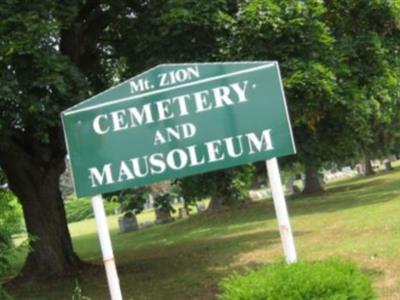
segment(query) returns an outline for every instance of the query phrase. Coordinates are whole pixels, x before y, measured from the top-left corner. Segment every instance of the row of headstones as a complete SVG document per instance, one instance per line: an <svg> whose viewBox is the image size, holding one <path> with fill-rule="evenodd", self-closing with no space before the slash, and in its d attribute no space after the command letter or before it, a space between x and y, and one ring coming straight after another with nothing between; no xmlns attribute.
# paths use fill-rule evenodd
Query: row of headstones
<svg viewBox="0 0 400 300"><path fill-rule="evenodd" d="M150 193L148 197L148 198L144 205L144 209L149 209L154 208L155 200L154 202L154 198ZM183 197L176 197L172 202L172 204L184 204L184 202L185 202Z"/></svg>
<svg viewBox="0 0 400 300"><path fill-rule="evenodd" d="M119 218L118 222L119 224L119 229L120 233L124 233L128 232L135 231L153 226L155 224L164 224L169 223L174 221L174 219L169 212L167 212L161 209L155 209L156 218L155 222L150 221L144 222L139 224L138 220L136 215L132 213L131 214L127 214ZM188 218L190 214L189 210L185 207L178 208L178 219L183 219ZM208 208L202 203L197 203L197 210L199 214L203 212Z"/></svg>
<svg viewBox="0 0 400 300"><path fill-rule="evenodd" d="M363 164L356 164L354 169L350 166L343 167L340 170L336 169L326 170L322 172L323 177L323 182L328 182L332 180L344 178L355 177L355 176L364 174L365 170ZM397 157L394 155L390 155L387 159L381 160L371 160L372 167L376 170L383 169L387 171L392 170L391 162L397 160ZM304 187L304 181L305 179L303 175L297 174L289 179L286 185L286 189L290 192L295 194L300 192L300 190L295 184L296 180L301 180Z"/></svg>
<svg viewBox="0 0 400 300"><path fill-rule="evenodd" d="M154 224L163 224L172 222L174 219L169 213L159 209L155 209L156 217L155 223L150 221L139 224L135 215L130 213L129 217L124 216L119 219L119 227L121 233L138 230L152 226ZM357 164L354 169L349 166L344 167L339 170L336 169L326 170L322 172L322 178L324 182L326 182L336 179L356 176L364 172L362 164ZM288 180L285 186L286 191L293 194L296 194L301 192L300 188L296 185L296 181L301 181L304 187L304 176L300 174L296 174ZM370 161L374 169L379 169L383 166L385 170L392 170L391 161L397 160L397 156L391 156L384 160L376 160ZM271 191L267 188L262 190L254 191L250 191L250 198L257 200L264 199L271 196ZM184 206L178 209L178 218L183 219L189 217L189 211ZM145 209L149 209L154 207L154 199L150 193L149 197L144 206ZM174 199L172 204L184 204L184 200L181 196ZM197 207L198 212L202 212L206 210L205 204L199 203Z"/></svg>
<svg viewBox="0 0 400 300"><path fill-rule="evenodd" d="M394 155L390 155L387 159L381 160L371 160L371 165L374 170L378 170L383 168L384 170L389 171L393 169L391 163L391 162L396 160L398 158ZM364 174L365 170L364 171L364 167L362 164L358 164L355 166L355 170L356 170L358 174Z"/></svg>
<svg viewBox="0 0 400 300"><path fill-rule="evenodd" d="M350 166L343 167L339 170L336 169L326 170L322 172L322 178L323 182L328 182L337 179L354 177L358 175L364 174L364 170L362 164L357 164L354 169ZM297 181L301 181L303 187L304 185L305 177L301 174L296 174L290 178L285 185L285 190L292 194L297 194L301 192L301 189L295 184ZM389 171L392 170L391 162L396 160L398 158L394 155L390 155L387 159L381 160L372 160L371 163L372 166L375 170L382 169ZM250 198L254 200L259 200L264 199L271 196L271 191L268 189L261 190L255 191L250 191Z"/></svg>

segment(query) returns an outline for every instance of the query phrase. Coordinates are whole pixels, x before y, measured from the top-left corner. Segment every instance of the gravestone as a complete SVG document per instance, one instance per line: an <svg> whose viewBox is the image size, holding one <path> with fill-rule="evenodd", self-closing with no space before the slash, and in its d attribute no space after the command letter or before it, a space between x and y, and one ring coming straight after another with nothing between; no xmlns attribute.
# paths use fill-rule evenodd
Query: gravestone
<svg viewBox="0 0 400 300"><path fill-rule="evenodd" d="M136 216L132 213L128 213L121 217L120 217L118 221L119 225L119 229L120 233L125 233L138 230L139 228Z"/></svg>
<svg viewBox="0 0 400 300"><path fill-rule="evenodd" d="M198 213L201 213L206 211L207 210L206 206L202 203L197 203L196 205Z"/></svg>
<svg viewBox="0 0 400 300"><path fill-rule="evenodd" d="M156 217L156 223L159 224L163 224L168 223L173 221L173 219L170 214L170 213L164 210L160 209L156 209L155 211Z"/></svg>
<svg viewBox="0 0 400 300"><path fill-rule="evenodd" d="M300 174L295 174L297 175L292 176L289 180L286 185L287 190L291 193L293 194L297 194L301 192L301 191L299 187L295 185L295 181L300 180L302 179Z"/></svg>
<svg viewBox="0 0 400 300"><path fill-rule="evenodd" d="M393 169L392 164L391 166L391 161L388 159L384 161L384 166L386 171L389 171Z"/></svg>
<svg viewBox="0 0 400 300"><path fill-rule="evenodd" d="M263 200L269 197L270 195L270 191L266 189L260 189L262 190L253 191L249 191L249 196L251 200L256 201Z"/></svg>
<svg viewBox="0 0 400 300"><path fill-rule="evenodd" d="M183 207L181 209L180 207L178 211L179 213L179 217L180 219L184 219L189 217L189 213L187 208Z"/></svg>
<svg viewBox="0 0 400 300"><path fill-rule="evenodd" d="M381 169L382 164L381 160L372 160L371 163L372 167L374 170L375 171L379 171L380 167Z"/></svg>
<svg viewBox="0 0 400 300"><path fill-rule="evenodd" d="M363 173L363 166L361 164L357 164L355 167L355 169L358 175L362 175Z"/></svg>

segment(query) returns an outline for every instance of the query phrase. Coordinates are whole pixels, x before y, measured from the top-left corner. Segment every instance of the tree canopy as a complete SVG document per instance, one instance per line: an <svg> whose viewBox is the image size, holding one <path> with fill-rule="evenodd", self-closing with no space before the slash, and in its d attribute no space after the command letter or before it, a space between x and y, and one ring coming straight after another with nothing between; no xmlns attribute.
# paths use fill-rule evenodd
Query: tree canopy
<svg viewBox="0 0 400 300"><path fill-rule="evenodd" d="M73 251L66 222L65 213L59 189L59 176L64 171L66 150L59 115L62 110L109 86L115 71L114 64L116 60L110 56L109 43L105 38L108 26L131 7L141 4L134 1L73 1L68 3L53 1L25 1L9 0L0 5L0 92L0 165L6 175L10 189L16 194L22 204L28 233L37 238L31 240L32 249L21 272L21 278L50 275L74 270L82 265L79 259Z"/></svg>
<svg viewBox="0 0 400 300"><path fill-rule="evenodd" d="M400 8L398 1L369 1L364 0L355 2L343 1L330 1L326 2L327 11L325 15L326 22L330 27L335 40L334 45L335 55L337 59L336 73L340 83L340 96L345 99L349 109L345 117L345 122L349 128L356 143L356 151L365 155L369 158L373 156L384 156L393 150L393 144L397 138L399 122L398 118L399 100L399 48L400 26L399 22Z"/></svg>
<svg viewBox="0 0 400 300"><path fill-rule="evenodd" d="M307 177L313 176L324 163L342 159L351 144L346 133L346 125L338 121L347 109L346 101L337 96L338 82L334 66L335 62L333 44L334 40L329 27L323 20L326 10L322 1L273 1L259 0L243 3L240 7L236 18L232 21L231 26L232 37L226 41L224 54L230 59L237 60L277 60L280 64L298 152L297 158L306 168Z"/></svg>
<svg viewBox="0 0 400 300"><path fill-rule="evenodd" d="M223 0L212 1L178 0L161 1L135 0L77 0L65 2L48 0L34 1L7 0L0 5L0 166L6 175L9 186L22 204L28 232L37 238L31 241L31 249L20 277L47 276L75 270L83 264L74 252L68 231L63 203L59 188L59 178L65 168L66 151L59 114L62 110L119 82L159 63L246 60L277 60L280 64L298 151L296 158L305 166L307 177L315 179L316 172L326 163L359 158L360 152L369 155L385 155L399 146L399 26L400 6L398 1L351 1L339 0L327 1L263 0L245 1ZM197 187L198 196L213 193L223 195L242 190L251 170L246 167L181 180L189 195Z"/></svg>

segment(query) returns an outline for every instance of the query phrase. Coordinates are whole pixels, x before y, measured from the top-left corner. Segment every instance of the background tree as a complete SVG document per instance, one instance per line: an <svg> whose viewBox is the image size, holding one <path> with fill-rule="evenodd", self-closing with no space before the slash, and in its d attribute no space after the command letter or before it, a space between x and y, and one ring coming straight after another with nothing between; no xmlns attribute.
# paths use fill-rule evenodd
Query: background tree
<svg viewBox="0 0 400 300"><path fill-rule="evenodd" d="M121 60L126 62L123 75L127 78L146 70L159 64L168 63L179 63L194 62L215 61L219 48L218 42L221 36L229 34L225 24L228 15L236 10L235 1L218 0L214 1L200 0L171 0L169 1L147 1L132 19L123 19L115 25L109 33L114 40L113 45L122 56Z"/></svg>
<svg viewBox="0 0 400 300"><path fill-rule="evenodd" d="M134 214L138 214L142 212L144 208L145 204L148 199L150 192L149 186L141 186L133 188L105 194L102 196L108 201L114 201L115 198L120 204L120 208L123 213L133 212Z"/></svg>
<svg viewBox="0 0 400 300"><path fill-rule="evenodd" d="M116 18L130 18L135 8L140 6L140 1L101 1L96 0L63 2L46 0L23 1L11 0L2 3L0 9L0 165L6 175L9 186L21 202L28 233L36 238L31 241L32 248L22 269L20 278L27 279L74 271L82 266L82 262L74 252L68 230L63 203L59 189L59 178L65 167L65 158L66 152L59 114L64 109L108 87L114 78L118 60L113 58L114 54L105 33Z"/></svg>
<svg viewBox="0 0 400 300"><path fill-rule="evenodd" d="M371 158L386 156L393 148L400 125L398 117L399 105L399 48L400 26L398 17L400 12L400 7L397 1L350 1L336 0L326 2L327 9L325 17L335 39L334 48L340 66L337 73L342 90L342 96L349 105L349 110L346 121L353 135L353 139L357 142L355 149L363 158L365 174L369 174L373 172L370 162Z"/></svg>
<svg viewBox="0 0 400 300"><path fill-rule="evenodd" d="M254 167L251 165L245 165L238 168L232 168L222 171L208 172L210 173L183 178L177 181L187 205L200 201L207 197L210 197L209 211L215 211L225 207L229 207L238 204L242 203L249 199L248 193L254 173Z"/></svg>
<svg viewBox="0 0 400 300"><path fill-rule="evenodd" d="M50 276L79 269L82 263L73 250L65 216L65 211L59 189L59 178L65 168L64 158L66 153L59 115L62 110L109 87L127 75L131 76L154 64L191 59L203 59L216 42L215 18L225 6L225 1L217 1L212 5L205 1L170 1L166 2L130 0L122 1L94 0L63 3L48 0L24 2L12 0L1 4L0 11L0 93L0 165L6 174L9 185L22 204L28 233L36 238L31 241L31 250L19 277L25 279ZM176 39L167 41L168 36Z"/></svg>
<svg viewBox="0 0 400 300"><path fill-rule="evenodd" d="M334 68L335 63L333 49L333 40L328 27L324 22L322 18L326 10L322 1L296 1L290 0L278 1L256 0L243 3L231 25L231 35L225 42L223 54L231 60L276 60L280 63L296 144L298 150L297 158L305 167L306 178L304 191L308 193L320 191L323 189L317 173L324 163L342 159L351 148L352 143L345 124L339 121L347 114L347 104L336 95L338 84Z"/></svg>
<svg viewBox="0 0 400 300"><path fill-rule="evenodd" d="M126 77L139 73L158 64L167 63L207 62L226 59L220 56L220 39L225 36L229 38L227 22L231 22L231 16L238 10L237 1L231 1L219 0L215 1L201 0L177 0L173 1L150 1L141 7L140 13L132 20L124 20L109 33L114 37L114 46L122 55L121 62L126 62L122 72ZM219 171L202 175L191 176L180 180L185 199L198 199L213 194L210 209L216 209L229 203L231 199L239 198L233 194L236 190L230 188L233 182L239 179L248 172L248 168L236 169L238 170ZM131 45L139 45L132 49Z"/></svg>

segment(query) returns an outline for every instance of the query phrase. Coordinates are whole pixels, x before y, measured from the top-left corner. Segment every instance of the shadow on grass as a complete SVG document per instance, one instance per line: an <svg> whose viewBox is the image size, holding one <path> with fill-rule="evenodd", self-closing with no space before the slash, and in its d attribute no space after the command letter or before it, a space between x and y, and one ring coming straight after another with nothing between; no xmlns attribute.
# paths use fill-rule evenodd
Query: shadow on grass
<svg viewBox="0 0 400 300"><path fill-rule="evenodd" d="M238 265L232 265L237 259L238 255L260 249L265 249L280 242L278 232L265 229L258 232L216 237L183 242L176 245L147 247L136 251L127 250L116 253L121 284L126 299L152 299L157 300L172 299L177 300L190 299L215 299L215 295L218 288L218 282L229 273L235 270L241 270L245 267ZM56 278L26 289L14 290L15 299L28 300L58 300L71 299L75 282L77 278L85 295L94 300L108 299L108 290L106 284L106 279L102 268L90 268L86 272L79 274L74 278ZM296 235L303 235L309 232L297 232Z"/></svg>
<svg viewBox="0 0 400 300"><path fill-rule="evenodd" d="M380 203L391 201L396 199L400 192L400 184L395 181L389 181L377 177L373 178L359 179L348 185L341 185L330 188L324 193L313 196L303 196L295 198L289 198L289 206L291 211L291 215L295 216L307 214L313 214L323 212L334 212L364 206L374 205Z"/></svg>
<svg viewBox="0 0 400 300"><path fill-rule="evenodd" d="M275 219L274 208L271 201L251 204L241 208L236 208L230 211L225 211L218 214L207 214L195 215L187 220L182 220L169 224L150 228L137 232L122 235L113 232L113 243L117 253L129 249L135 251L152 247L163 247L210 238L218 237L225 234L232 234L239 231L247 231L263 226L264 222ZM299 198L289 198L288 204L291 217L322 213L329 213L391 201L399 195L400 186L396 180L385 179L386 176L376 176L372 177L352 179L348 182L343 182L330 187L324 194L315 196L303 196ZM97 237L93 234L74 237L74 243L86 259L92 259L100 257L97 245ZM400 171L395 174L400 175Z"/></svg>
<svg viewBox="0 0 400 300"><path fill-rule="evenodd" d="M197 295L198 299L214 299L219 281L231 271L240 269L239 265L232 268L231 264L236 261L238 255L262 248L268 249L271 245L279 243L279 235L274 231L265 230L260 232L238 236L219 238L203 239L160 248L147 249L134 254L135 257L129 257L127 253L122 255L127 262L123 262L120 269L123 279L122 283L129 295L145 299L190 299ZM129 283L129 278L135 278L135 283ZM152 289L152 286L157 286L157 289Z"/></svg>
<svg viewBox="0 0 400 300"><path fill-rule="evenodd" d="M204 214L193 216L189 219L165 225L152 227L142 231L121 235L113 232L113 241L120 273L125 299L145 300L184 299L198 299L207 300L214 299L218 289L217 284L228 272L242 269L241 265L232 265L240 260L237 256L261 249L266 249L280 242L278 231L262 229L266 221L275 218L272 202L262 202L213 215ZM400 190L400 171L396 170L387 174L364 178L357 178L345 182L332 184L326 193L314 196L289 197L289 208L291 216L297 216L338 211L390 201L398 197ZM70 299L75 284L74 279L56 279L27 290L15 290L16 298L22 300ZM94 300L109 299L104 271L100 268L87 271L77 276L85 294ZM99 262L100 253L96 234L88 234L73 238L79 253L84 259ZM299 236L309 233L296 231L294 235Z"/></svg>
<svg viewBox="0 0 400 300"><path fill-rule="evenodd" d="M370 189L376 187L377 185L384 184L386 181L382 179L376 178L376 179L368 181L369 182L361 182L357 181L353 183L339 186L335 186L327 190L325 193L330 194L345 192L356 192L360 190L364 190L364 192L365 192Z"/></svg>
<svg viewBox="0 0 400 300"><path fill-rule="evenodd" d="M263 249L267 252L272 245L280 243L278 231L268 230L262 230L257 232L237 235L223 236L216 238L207 238L179 243L171 246L150 248L132 253L120 253L124 259L121 263L120 272L123 278L122 283L128 294L141 299L214 299L218 286L218 282L230 272L242 270L244 266L235 264L238 260L238 255L251 252L257 249ZM135 278L135 283L129 282L129 278ZM297 235L304 235L308 232L298 232ZM151 288L157 285L157 289Z"/></svg>

